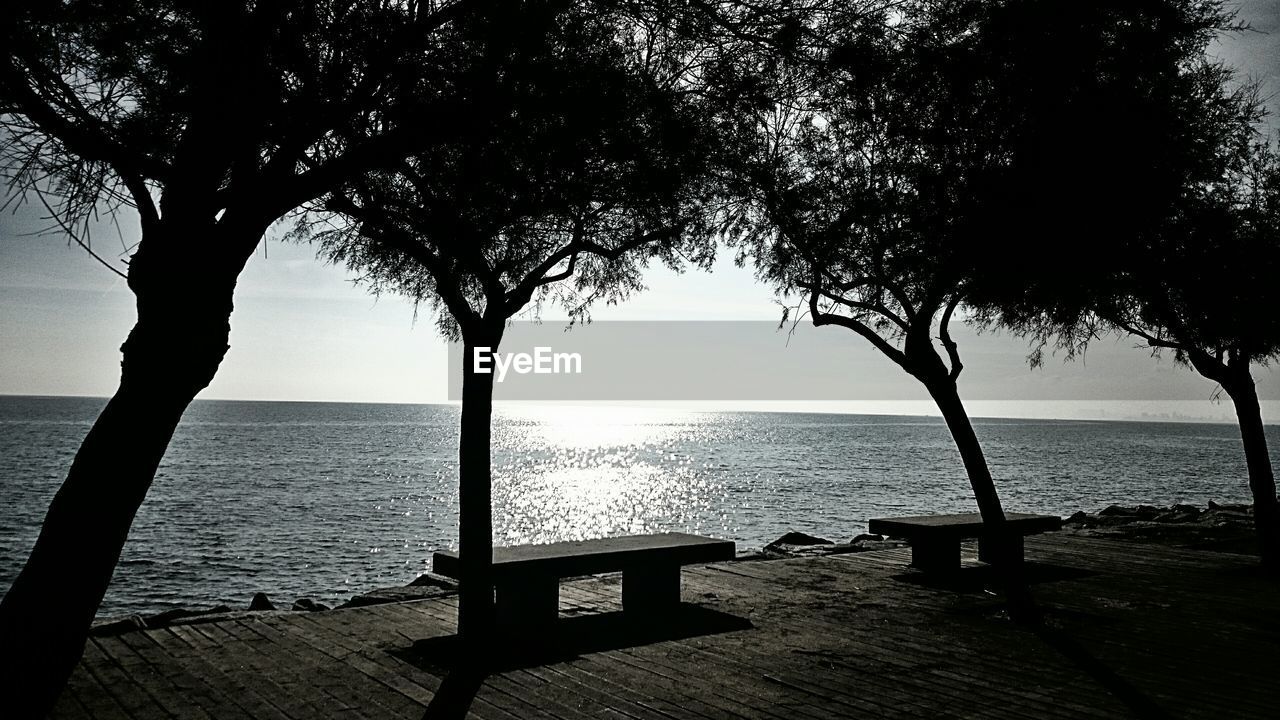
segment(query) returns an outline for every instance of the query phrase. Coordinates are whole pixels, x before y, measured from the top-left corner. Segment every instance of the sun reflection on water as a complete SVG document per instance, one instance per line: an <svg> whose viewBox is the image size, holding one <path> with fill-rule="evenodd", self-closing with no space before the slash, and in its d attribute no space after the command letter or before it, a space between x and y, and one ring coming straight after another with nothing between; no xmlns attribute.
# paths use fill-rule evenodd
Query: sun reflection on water
<svg viewBox="0 0 1280 720"><path fill-rule="evenodd" d="M711 518L722 533L727 518L715 516L726 494L724 483L701 471L693 456L693 448L705 444L726 427L710 414L639 408L541 407L505 407L495 412L494 467L495 540L501 544L533 543L679 529L704 532Z"/></svg>

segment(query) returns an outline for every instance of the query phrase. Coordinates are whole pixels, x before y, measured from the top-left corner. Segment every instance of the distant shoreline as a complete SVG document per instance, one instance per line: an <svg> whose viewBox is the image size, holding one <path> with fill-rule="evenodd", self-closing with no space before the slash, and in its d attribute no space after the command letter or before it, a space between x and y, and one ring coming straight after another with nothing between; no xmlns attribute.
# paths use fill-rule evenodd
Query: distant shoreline
<svg viewBox="0 0 1280 720"><path fill-rule="evenodd" d="M1224 414L1215 416L1188 414L1188 410L1208 404L1205 400L1162 400L1158 401L1096 400L1009 401L1001 400L966 400L972 419L981 422L1035 421L1054 422L1097 422L1207 424L1219 425L1236 423L1229 404L1218 403ZM733 403L663 402L584 402L508 401L494 403L497 409L527 409L550 408L588 412L609 409L624 411L658 411L703 413L714 412L753 414L837 415L942 420L929 400L877 401L865 401L866 407L824 407L822 403L770 401L744 401ZM264 399L198 398L194 403L373 406L416 407L459 407L457 402L418 402L296 399ZM107 402L107 396L80 395L0 393L0 400L78 400ZM1262 400L1264 423L1270 427L1280 426L1280 400ZM1030 410L1045 406L1074 409L1070 412L1036 414ZM1121 407L1136 407L1139 402L1152 411L1121 413ZM1007 406L1008 412L983 412L996 404ZM833 402L826 405L849 405Z"/></svg>

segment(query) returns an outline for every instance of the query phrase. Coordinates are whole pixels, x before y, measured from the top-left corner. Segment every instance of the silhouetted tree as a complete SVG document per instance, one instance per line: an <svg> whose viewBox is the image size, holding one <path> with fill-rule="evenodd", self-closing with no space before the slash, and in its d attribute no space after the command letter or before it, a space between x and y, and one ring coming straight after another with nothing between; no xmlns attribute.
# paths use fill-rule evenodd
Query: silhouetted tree
<svg viewBox="0 0 1280 720"><path fill-rule="evenodd" d="M1273 146L1258 141L1246 157L1232 159L1219 180L1196 185L1180 205L1173 226L1162 233L1157 244L1141 248L1147 257L1122 278L1126 290L1103 297L1092 309L1100 318L1146 341L1151 348L1172 350L1177 361L1190 365L1203 376L1218 383L1234 403L1244 451L1262 562L1273 572L1280 572L1280 508L1260 404L1251 370L1252 364L1266 365L1280 356L1280 280L1280 164Z"/></svg>
<svg viewBox="0 0 1280 720"><path fill-rule="evenodd" d="M1121 199L1093 200L1099 190L1082 184L1084 176L1059 176L1060 194L1085 211L1058 229L1071 231L1076 253L1095 260L1030 271L1025 295L1009 294L980 308L984 319L1064 349L1069 358L1083 351L1097 334L1115 329L1141 338L1154 352L1172 351L1174 359L1219 384L1234 403L1241 434L1263 564L1280 571L1280 507L1251 365L1268 363L1280 354L1280 321L1275 312L1280 294L1280 163L1275 146L1257 130L1263 112L1254 86L1237 82L1230 68L1203 55L1212 35L1205 34L1189 45L1189 57L1148 96L1165 111L1146 125L1145 147L1132 148L1121 158L1084 147L1078 149L1106 179L1101 192L1115 191Z"/></svg>
<svg viewBox="0 0 1280 720"><path fill-rule="evenodd" d="M472 651L484 654L493 611L490 439L493 375L476 371L474 353L498 351L508 319L526 308L556 302L578 321L594 301L617 302L641 287L641 269L650 261L706 264L712 249L703 219L709 184L702 171L706 155L704 102L686 87L696 48L663 17L633 6L523 2L454 27L458 62L439 78L441 95L455 94L470 122L456 142L413 154L393 172L372 173L326 197L300 231L315 236L330 259L360 271L375 291L397 291L433 307L443 332L463 344L462 406L459 449L461 586L458 630Z"/></svg>
<svg viewBox="0 0 1280 720"><path fill-rule="evenodd" d="M1091 176L1082 159L1054 149L1073 148L1085 139L1106 140L1107 149L1130 137L1128 96L1143 97L1188 56L1187 45L1223 19L1195 4L1174 1L1115 5L1044 0L993 2L920 0L833 17L834 27L822 32L831 45L771 76L777 103L757 112L758 144L746 169L745 206L726 216L726 228L755 258L759 273L786 295L801 294L805 311L816 325L837 325L856 332L924 385L940 410L959 450L983 521L997 528L1005 518L992 476L957 388L963 365L949 325L973 298L1025 297L1021 265L1033 262L1048 226L1079 209L1047 183L1027 186L1030 162L1049 179L1055 171ZM1087 111L1116 124L1114 139L1101 132L1085 136L1063 121ZM1032 216L1010 202L1035 192L1037 213ZM1143 106L1142 119L1160 118Z"/></svg>
<svg viewBox="0 0 1280 720"><path fill-rule="evenodd" d="M406 138L428 144L446 136L460 118L425 99L413 108L388 105L392 95L404 97L437 52L432 35L478 2L389 3L380 1L187 3L143 0L42 2L20 1L6 4L0 77L3 162L10 191L41 198L64 227L73 232L95 214L124 211L138 220L142 236L128 263L127 282L137 299L137 321L124 344L120 385L89 432L51 505L31 556L0 605L0 692L6 704L42 718L77 661L131 525L180 417L194 396L210 382L228 349L229 323L237 277L271 223L361 171L393 163L408 149ZM376 131L360 137L349 131L377 115Z"/></svg>

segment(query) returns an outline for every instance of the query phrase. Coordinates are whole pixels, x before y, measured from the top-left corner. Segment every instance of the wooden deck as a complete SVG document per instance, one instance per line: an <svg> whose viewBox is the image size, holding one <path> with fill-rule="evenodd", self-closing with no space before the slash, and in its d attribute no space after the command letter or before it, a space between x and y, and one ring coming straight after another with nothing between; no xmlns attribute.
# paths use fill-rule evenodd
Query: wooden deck
<svg viewBox="0 0 1280 720"><path fill-rule="evenodd" d="M413 718L450 717L444 698L458 698L476 718L525 719L695 720L869 718L944 718L1275 717L1280 703L1280 583L1259 578L1251 558L1054 534L1027 540L1027 558L1035 561L1032 591L1046 618L1038 628L1015 625L977 575L958 587L929 586L907 571L908 550L777 561L739 562L685 568L683 597L690 605L665 638L620 623L617 576L565 582L561 594L565 640L575 652L561 657L511 658L483 679L449 671L456 597L318 613L279 613L93 638L55 715L61 718Z"/></svg>

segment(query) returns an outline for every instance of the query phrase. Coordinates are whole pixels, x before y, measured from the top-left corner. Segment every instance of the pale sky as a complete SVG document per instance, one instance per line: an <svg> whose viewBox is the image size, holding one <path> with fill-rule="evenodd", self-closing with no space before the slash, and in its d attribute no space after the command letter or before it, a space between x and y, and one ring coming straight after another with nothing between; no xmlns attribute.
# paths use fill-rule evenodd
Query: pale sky
<svg viewBox="0 0 1280 720"><path fill-rule="evenodd" d="M353 283L348 271L318 262L311 249L269 237L243 273L237 291L230 352L204 398L409 402L443 402L446 398L446 352L429 316L415 317L411 303L399 297L374 298ZM47 224L32 207L0 215L0 394L109 396L118 381L119 346L134 321L133 298L122 281L58 235L30 235ZM1023 403L1021 407L970 404L976 414L1051 416L1139 416L1143 413L1224 419L1230 408L1208 402L1213 386L1166 361L1158 365L1129 341L1101 343L1086 366L1064 366L1056 361L1018 381L1027 401L1054 396L1046 389L1066 379L1093 388L1088 397L1109 397L1109 387L1157 371L1172 378L1167 396L1128 400L1108 410L1089 402L1073 409L1070 403ZM779 312L770 289L755 282L750 269L735 268L726 251L710 274L694 270L681 275L656 267L645 277L649 289L619 307L597 307L592 314L596 320L777 320ZM1280 110L1280 9L1275 3L1257 0L1241 4L1241 18L1253 24L1255 31L1232 39L1219 49L1223 57L1263 82L1273 111ZM901 403L879 401L833 408L879 412L931 412L926 396L901 383L900 370L860 347L860 371L904 388ZM987 339L980 352L1002 354L1002 365L1025 354L1025 344L1015 339ZM123 246L114 228L103 226L93 236L94 249L116 262ZM1280 384L1274 372L1261 372L1263 396L1280 401ZM120 218L126 244L136 237L136 220ZM790 404L786 409L833 409L809 404Z"/></svg>

